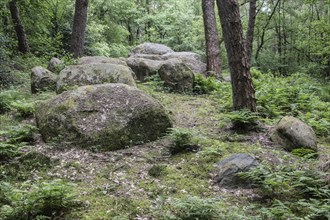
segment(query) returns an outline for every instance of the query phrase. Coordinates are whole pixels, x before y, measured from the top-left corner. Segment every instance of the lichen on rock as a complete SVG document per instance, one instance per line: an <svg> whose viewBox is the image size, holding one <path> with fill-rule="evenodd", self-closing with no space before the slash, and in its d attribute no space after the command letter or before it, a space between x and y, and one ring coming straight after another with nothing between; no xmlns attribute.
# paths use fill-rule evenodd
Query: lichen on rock
<svg viewBox="0 0 330 220"><path fill-rule="evenodd" d="M36 107L36 118L37 124L44 141L49 142L66 143L73 146L77 146L87 148L96 148L106 150L113 150L120 149L125 147L155 140L164 134L172 125L170 118L161 104L149 95L136 88L122 84L101 84L97 85L82 86L75 90L65 92L56 96L50 100L40 103Z"/></svg>

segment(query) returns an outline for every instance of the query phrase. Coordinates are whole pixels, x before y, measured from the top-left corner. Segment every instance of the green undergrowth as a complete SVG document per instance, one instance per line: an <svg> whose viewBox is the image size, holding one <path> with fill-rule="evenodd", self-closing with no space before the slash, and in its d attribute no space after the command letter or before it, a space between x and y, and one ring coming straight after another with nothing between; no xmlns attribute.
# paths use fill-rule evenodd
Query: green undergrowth
<svg viewBox="0 0 330 220"><path fill-rule="evenodd" d="M258 193L261 198L256 202L249 205L253 208L260 219L292 219L296 220L301 219L329 219L330 215L330 186L326 179L327 174L320 171L311 166L306 165L307 160L301 160L291 164L275 166L264 164L247 173L242 173L241 176L254 182Z"/></svg>
<svg viewBox="0 0 330 220"><path fill-rule="evenodd" d="M6 182L0 182L0 219L7 220L39 219L58 219L64 216L69 210L78 205L78 204L73 193L73 185L62 181L63 180L53 180L51 181L41 181L37 183L28 182L24 182L18 185L16 185Z"/></svg>
<svg viewBox="0 0 330 220"><path fill-rule="evenodd" d="M47 92L34 95L29 94L28 74L31 64L23 64L16 67L24 69L22 77L26 77L23 84L18 87L16 82L2 90L0 96L0 219L118 219L158 219L162 220L229 219L329 219L329 186L324 175L317 169L319 157L327 157L329 145L323 144L318 155L300 148L290 154L259 142L259 138L253 139L247 135L227 129L232 124L256 124L260 122L273 125L283 116L288 115L296 116L311 125L320 137L326 139L329 135L329 83L320 81L303 74L295 74L288 77L279 77L253 70L258 112L252 113L246 110L232 111L232 95L230 83L218 81L214 78L205 78L199 74L196 78L194 92L190 94L180 94L170 93L164 88L158 77L152 77L148 82L137 86L162 102L176 124L164 138L139 148L143 151L140 155L127 149L109 154L86 151L75 159L70 158L63 164L38 151L39 143L38 130L33 122L34 104L56 94ZM234 153L247 153L257 157L263 165L244 176L255 181L255 188L252 195L240 190L229 193L218 189L212 178L217 172L215 164ZM75 179L70 182L65 173L73 171L80 175L85 174L86 178ZM102 159L90 162L85 156L93 154L92 158L111 158L106 162ZM67 180L55 180L47 174L53 172ZM32 62L43 64L41 60ZM273 163L265 163L274 159ZM281 165L275 162L280 161Z"/></svg>

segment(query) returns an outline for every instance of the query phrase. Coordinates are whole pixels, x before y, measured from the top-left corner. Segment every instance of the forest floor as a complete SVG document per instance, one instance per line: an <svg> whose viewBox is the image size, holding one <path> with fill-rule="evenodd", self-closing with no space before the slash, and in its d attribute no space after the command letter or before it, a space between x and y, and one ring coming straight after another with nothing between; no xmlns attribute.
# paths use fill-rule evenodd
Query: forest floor
<svg viewBox="0 0 330 220"><path fill-rule="evenodd" d="M52 166L46 169L30 169L23 179L34 182L45 180L61 179L74 184L75 199L81 204L60 218L66 219L196 219L192 213L188 218L180 217L182 213L182 206L189 210L189 204L184 206L188 198L196 198L197 204L193 204L190 211L194 212L193 205L200 206L201 211L209 212L212 207L209 201L214 200L222 214L217 218L204 218L208 219L252 219L257 209L263 205L258 189L229 189L221 188L213 181L216 174L216 163L232 154L239 153L247 153L257 158L259 162L274 166L295 164L300 158L291 154L272 144L269 138L269 133L273 129L273 125L263 125L259 131L253 131L246 133L237 133L231 129L230 119L219 111L222 104L217 97L210 95L186 95L170 93L158 90L146 82L146 84L139 84L139 88L149 93L161 102L170 114L174 123L174 128L188 130L193 135L192 142L197 146L194 150L173 155L168 152L172 139L168 135L154 142L125 149L111 152L101 152L61 146L52 146L44 143L39 134L34 137L33 146L25 147L23 151L33 151L48 157L52 162ZM330 160L330 144L322 141L319 144L318 160L308 160L308 166L320 168ZM2 129L11 124L10 120L1 121ZM34 118L19 122L34 125Z"/></svg>

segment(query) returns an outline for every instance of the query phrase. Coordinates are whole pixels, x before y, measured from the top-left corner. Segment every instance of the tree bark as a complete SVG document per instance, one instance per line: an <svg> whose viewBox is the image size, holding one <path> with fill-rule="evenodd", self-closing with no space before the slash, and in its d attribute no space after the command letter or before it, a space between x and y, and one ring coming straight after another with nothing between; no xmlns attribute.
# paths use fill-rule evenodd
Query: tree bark
<svg viewBox="0 0 330 220"><path fill-rule="evenodd" d="M217 27L216 26L216 19L214 9L214 0L202 0L202 5L204 24L205 37L206 45L207 67L207 71L214 72L215 72L217 78L221 78L221 69L220 50L220 46Z"/></svg>
<svg viewBox="0 0 330 220"><path fill-rule="evenodd" d="M85 33L87 21L88 1L89 0L76 0L75 7L75 11L73 25L72 34L71 51L73 54L75 58L83 56L84 51Z"/></svg>
<svg viewBox="0 0 330 220"><path fill-rule="evenodd" d="M9 2L9 7L12 19L17 37L18 43L18 51L22 52L23 53L27 53L30 51L26 34L24 27L21 20L19 10L17 4L17 0L13 0Z"/></svg>
<svg viewBox="0 0 330 220"><path fill-rule="evenodd" d="M246 46L247 58L250 65L251 65L252 52L253 46L254 33L254 29L256 17L257 10L256 5L256 0L250 0L249 7L249 15L248 28L246 36L246 40L245 45Z"/></svg>
<svg viewBox="0 0 330 220"><path fill-rule="evenodd" d="M242 24L240 18L239 6L237 0L217 0L217 2L224 40L227 52L229 67L230 67L232 88L233 98L233 105L235 110L245 109L249 109L251 111L256 111L255 91L252 83L252 79L250 71L250 66L247 58L244 40L243 35L243 31Z"/></svg>

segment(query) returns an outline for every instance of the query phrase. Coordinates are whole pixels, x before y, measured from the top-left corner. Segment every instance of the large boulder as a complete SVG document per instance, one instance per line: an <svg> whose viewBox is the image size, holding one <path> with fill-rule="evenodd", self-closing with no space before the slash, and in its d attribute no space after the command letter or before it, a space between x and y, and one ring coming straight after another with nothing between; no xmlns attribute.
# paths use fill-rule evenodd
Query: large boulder
<svg viewBox="0 0 330 220"><path fill-rule="evenodd" d="M185 92L190 92L193 90L194 74L190 68L182 62L178 60L172 59L171 60L167 60L161 67L158 72L160 77L164 82L164 85L170 89L171 91L184 93Z"/></svg>
<svg viewBox="0 0 330 220"><path fill-rule="evenodd" d="M317 140L316 135L312 128L300 120L294 117L288 116L290 117L283 117L279 122L275 128L275 131L271 135L272 141L281 146L286 150L291 151L297 148L304 148L311 149L317 151Z"/></svg>
<svg viewBox="0 0 330 220"><path fill-rule="evenodd" d="M88 64L99 63L108 63L113 64L122 65L126 66L127 65L125 59L123 58L113 58L102 56L85 56L87 57L82 57L78 59L77 64L78 65Z"/></svg>
<svg viewBox="0 0 330 220"><path fill-rule="evenodd" d="M169 53L165 54L162 56L165 60L172 59L178 59L184 63L195 73L204 73L207 69L207 68L206 64L201 61L201 56L195 53L191 52L172 52L174 53Z"/></svg>
<svg viewBox="0 0 330 220"><path fill-rule="evenodd" d="M32 68L31 77L31 92L34 93L38 93L38 92L50 90L51 91L55 91L56 85L56 81L57 75L56 75L50 71L45 68L39 66Z"/></svg>
<svg viewBox="0 0 330 220"><path fill-rule="evenodd" d="M127 60L127 64L131 67L137 76L140 81L144 81L144 78L151 75L156 74L159 69L162 65L162 61L175 60L183 63L192 70L194 74L198 73L202 73L206 72L206 64L201 61L201 57L199 54L191 52L175 52L168 47L164 45L151 43L144 43L134 48L130 54L130 56Z"/></svg>
<svg viewBox="0 0 330 220"><path fill-rule="evenodd" d="M57 73L63 69L65 65L64 66L64 62L59 59L55 57L53 57L49 62L47 69L51 71L52 72L57 72Z"/></svg>
<svg viewBox="0 0 330 220"><path fill-rule="evenodd" d="M49 142L66 143L73 146L77 146L91 149L94 148L105 150L114 150L123 148L127 146L139 144L155 140L164 134L172 125L171 121L162 105L152 97L138 89L124 84L101 84L95 85L83 86L71 91L67 91L48 100L37 104L36 109L36 122L44 141Z"/></svg>
<svg viewBox="0 0 330 220"><path fill-rule="evenodd" d="M67 90L73 89L79 86L88 85L108 83L121 83L136 87L134 76L134 72L130 68L126 66L108 63L93 63L91 64L79 65L75 65L69 66L62 70L59 75L56 88L56 92L60 93Z"/></svg>
<svg viewBox="0 0 330 220"><path fill-rule="evenodd" d="M139 45L136 47L131 51L130 55L139 54L153 54L160 55L172 52L174 52L172 49L164 45L155 43L144 43L140 45Z"/></svg>
<svg viewBox="0 0 330 220"><path fill-rule="evenodd" d="M163 63L163 61L158 60L154 60L142 58L135 57L131 57L127 59L127 65L132 69L135 74L137 79L141 81L144 81L146 77L157 74L159 70Z"/></svg>
<svg viewBox="0 0 330 220"><path fill-rule="evenodd" d="M257 167L259 164L255 158L247 154L235 154L221 161L216 165L218 170L215 178L215 182L221 187L228 188L249 188L252 186L252 182L248 180L244 179L239 176L239 173L244 172L246 172L253 168Z"/></svg>

